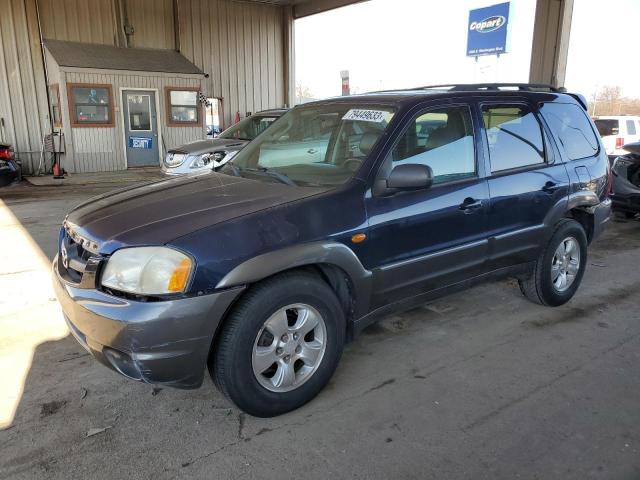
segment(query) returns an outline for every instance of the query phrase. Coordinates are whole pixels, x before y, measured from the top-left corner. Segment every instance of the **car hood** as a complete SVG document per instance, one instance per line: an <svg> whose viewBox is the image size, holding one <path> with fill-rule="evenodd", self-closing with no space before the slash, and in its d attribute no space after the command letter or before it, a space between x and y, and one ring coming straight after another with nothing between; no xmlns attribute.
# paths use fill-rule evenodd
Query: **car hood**
<svg viewBox="0 0 640 480"><path fill-rule="evenodd" d="M206 153L217 150L225 150L229 151L240 150L249 142L245 140L233 139L225 139L217 138L213 139L201 140L188 143L170 149L170 152L174 152L190 154L199 154Z"/></svg>
<svg viewBox="0 0 640 480"><path fill-rule="evenodd" d="M636 156L640 155L640 142L632 142L634 143L629 143L624 145L623 148L625 150Z"/></svg>
<svg viewBox="0 0 640 480"><path fill-rule="evenodd" d="M189 233L228 220L311 196L323 192L327 188L298 187L275 183L252 180L215 173L202 174L140 185L95 197L73 209L65 219L68 227L83 238L96 242L100 253L109 254L122 246L164 244Z"/></svg>

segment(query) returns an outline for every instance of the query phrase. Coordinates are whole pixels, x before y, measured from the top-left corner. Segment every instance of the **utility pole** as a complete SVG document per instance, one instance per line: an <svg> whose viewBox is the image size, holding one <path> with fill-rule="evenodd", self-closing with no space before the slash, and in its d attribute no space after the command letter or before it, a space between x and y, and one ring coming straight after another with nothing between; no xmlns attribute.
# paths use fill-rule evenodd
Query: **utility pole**
<svg viewBox="0 0 640 480"><path fill-rule="evenodd" d="M342 96L346 96L350 95L349 73L349 71L347 70L343 70L341 71L340 71L342 90Z"/></svg>

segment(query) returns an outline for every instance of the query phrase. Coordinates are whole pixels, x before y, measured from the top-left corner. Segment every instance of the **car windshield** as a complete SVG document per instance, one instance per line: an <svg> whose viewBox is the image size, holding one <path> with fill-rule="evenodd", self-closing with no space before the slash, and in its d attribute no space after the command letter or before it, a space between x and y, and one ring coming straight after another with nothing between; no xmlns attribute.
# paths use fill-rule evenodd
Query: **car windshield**
<svg viewBox="0 0 640 480"><path fill-rule="evenodd" d="M230 127L220 134L218 138L229 139L252 140L261 133L275 121L279 117L273 116L254 115L254 116L249 117Z"/></svg>
<svg viewBox="0 0 640 480"><path fill-rule="evenodd" d="M357 171L387 127L396 110L388 106L339 103L328 104L297 107L287 113L263 134L236 155L230 164L222 169L223 173L305 186L336 186L347 182Z"/></svg>
<svg viewBox="0 0 640 480"><path fill-rule="evenodd" d="M602 136L617 135L619 132L619 124L618 120L614 119L595 119L594 122L600 135Z"/></svg>

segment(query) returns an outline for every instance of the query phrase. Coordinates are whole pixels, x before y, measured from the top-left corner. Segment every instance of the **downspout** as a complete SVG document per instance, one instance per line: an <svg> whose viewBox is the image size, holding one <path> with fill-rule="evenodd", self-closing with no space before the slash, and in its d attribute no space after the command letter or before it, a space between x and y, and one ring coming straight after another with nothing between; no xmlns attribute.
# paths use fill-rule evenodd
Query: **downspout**
<svg viewBox="0 0 640 480"><path fill-rule="evenodd" d="M174 36L174 48L176 52L181 52L180 37L180 30L179 15L178 0L173 0L173 14Z"/></svg>
<svg viewBox="0 0 640 480"><path fill-rule="evenodd" d="M127 0L121 0L122 10L123 24L123 28L126 40L126 48L131 48L133 43L131 38L134 33L134 28L129 22L128 13L128 9Z"/></svg>
<svg viewBox="0 0 640 480"><path fill-rule="evenodd" d="M53 134L55 127L51 103L49 88L49 74L46 59L46 54L42 32L38 0L33 0L35 5L37 25L43 69L45 78L45 91L47 100L49 124L51 134ZM32 158L30 156L30 175L39 175L41 166L38 163L38 170L36 172L32 162ZM44 154L45 142L44 143L45 132L43 132L43 137L41 143L41 147L40 158L42 159ZM60 161L59 154L55 154L55 141L52 137L53 142L54 158L58 162ZM58 108L61 109L63 105L59 105ZM60 139L61 140L65 137L62 135ZM62 115L61 110L59 115ZM60 87L58 84L58 90Z"/></svg>
<svg viewBox="0 0 640 480"><path fill-rule="evenodd" d="M54 121L52 113L51 102L49 90L49 76L48 72L46 59L45 55L46 55L42 33L41 24L40 14L39 9L38 0L34 0L35 7L38 32L43 69L45 76L45 88L47 100L48 108L48 115L49 119L50 131L53 132L54 130Z"/></svg>
<svg viewBox="0 0 640 480"><path fill-rule="evenodd" d="M124 27L124 23L122 19L122 0L112 0L112 6L116 29L115 34L114 42L117 47L122 48L126 48L127 44L127 40L125 34Z"/></svg>

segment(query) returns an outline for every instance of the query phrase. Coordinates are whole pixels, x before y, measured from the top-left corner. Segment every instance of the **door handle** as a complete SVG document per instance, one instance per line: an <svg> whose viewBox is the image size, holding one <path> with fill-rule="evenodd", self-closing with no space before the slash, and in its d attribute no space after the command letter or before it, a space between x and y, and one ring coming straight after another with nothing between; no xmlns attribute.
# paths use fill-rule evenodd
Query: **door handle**
<svg viewBox="0 0 640 480"><path fill-rule="evenodd" d="M317 153L317 150L313 148L311 148L306 152L309 154L313 154Z"/></svg>
<svg viewBox="0 0 640 480"><path fill-rule="evenodd" d="M546 193L551 194L558 190L561 186L557 184L556 183L551 181L547 181L544 185L541 190Z"/></svg>
<svg viewBox="0 0 640 480"><path fill-rule="evenodd" d="M460 204L459 209L464 211L464 213L471 213L476 210L482 208L483 204L482 200L478 200L470 197L468 197Z"/></svg>

